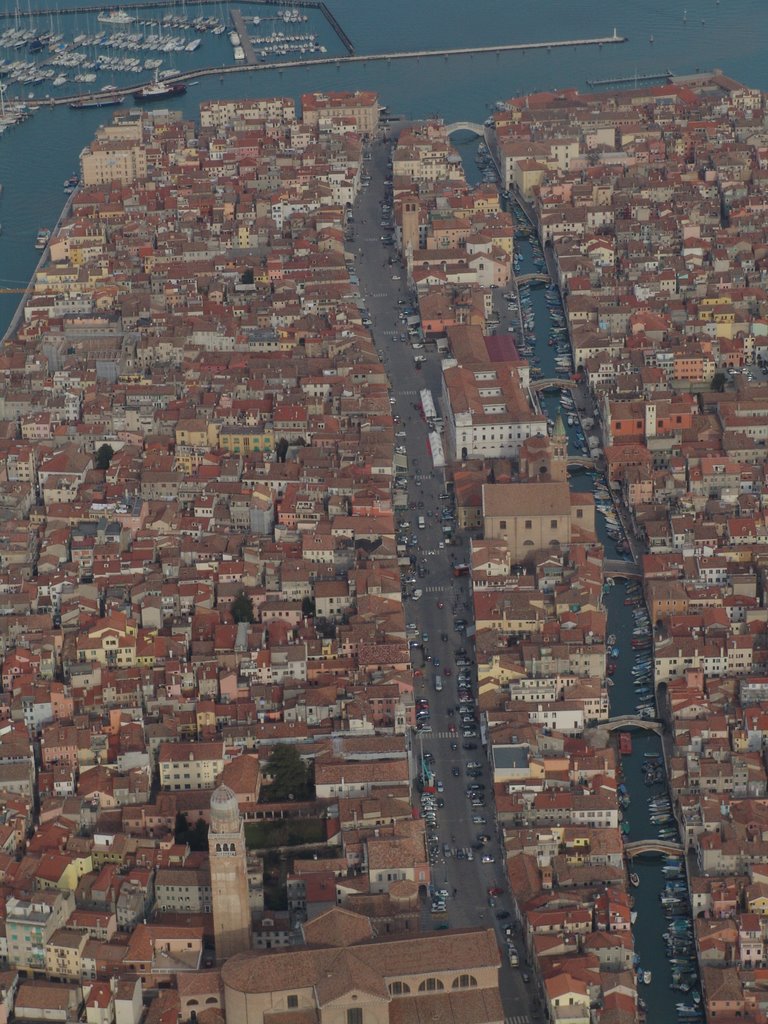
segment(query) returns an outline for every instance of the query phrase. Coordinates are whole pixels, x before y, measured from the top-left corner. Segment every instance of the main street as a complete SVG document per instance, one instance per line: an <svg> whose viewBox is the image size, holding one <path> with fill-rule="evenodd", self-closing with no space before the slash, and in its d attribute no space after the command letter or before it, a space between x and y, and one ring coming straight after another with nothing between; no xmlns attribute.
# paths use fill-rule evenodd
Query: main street
<svg viewBox="0 0 768 1024"><path fill-rule="evenodd" d="M441 782L444 807L437 810L437 825L427 831L437 836L438 853L432 868L433 886L447 890L446 915L431 915L429 899L424 910L425 926L461 928L483 926L496 928L502 959L500 986L507 1024L531 1024L539 1019L533 1009L534 983L528 979L522 939L518 931L513 937L520 957L520 967L509 966L504 928L515 921L494 812L491 775L478 724L464 730L459 712L457 650L466 650L474 698L477 690L473 641L454 628L456 617L472 624L468 577L455 577L451 566L469 560L468 538L456 536L450 544L444 542L440 513L451 506L443 471L432 467L426 424L419 412L419 389L429 388L436 403L441 393L440 357L430 345L417 351L424 359L421 370L415 367L414 352L399 314L410 302L404 268L391 260L394 249L382 240L390 231L382 225L390 144L374 141L366 167L371 180L355 204L353 234L347 249L356 253L356 267L376 346L388 373L398 434L396 442L407 451L408 507L397 514L398 523L408 522L409 554L416 555L415 582L405 585L406 596L419 588L422 598L404 597L406 622L415 625L410 635L418 636L425 661L421 677L416 679L416 698L429 700L429 728L411 736L413 775L419 772L422 751L432 756L436 782ZM483 786L484 807L473 807L467 794L469 784ZM466 766L469 761L480 762L480 775L468 778ZM488 890L497 886L503 893L490 898ZM442 691L435 690L435 677L442 676ZM478 833L490 837L481 848ZM483 862L483 855L492 855L493 862ZM424 516L424 528L418 528L419 516Z"/></svg>

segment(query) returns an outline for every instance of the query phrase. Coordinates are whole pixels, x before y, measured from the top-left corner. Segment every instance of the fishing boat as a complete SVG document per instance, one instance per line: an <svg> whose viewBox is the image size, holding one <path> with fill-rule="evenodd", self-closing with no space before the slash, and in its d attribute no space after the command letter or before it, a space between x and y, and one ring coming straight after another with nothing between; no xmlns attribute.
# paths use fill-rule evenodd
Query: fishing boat
<svg viewBox="0 0 768 1024"><path fill-rule="evenodd" d="M160 81L157 72L152 83L137 90L132 93L134 102L138 104L144 104L158 100L184 95L186 92L186 85L181 82Z"/></svg>
<svg viewBox="0 0 768 1024"><path fill-rule="evenodd" d="M76 110L82 110L95 109L105 107L117 106L123 104L123 98L118 96L107 96L105 95L86 100L76 100L69 103L69 109Z"/></svg>
<svg viewBox="0 0 768 1024"><path fill-rule="evenodd" d="M97 17L97 21L103 24L118 25L127 25L134 22L135 18L120 8L110 11L101 11Z"/></svg>

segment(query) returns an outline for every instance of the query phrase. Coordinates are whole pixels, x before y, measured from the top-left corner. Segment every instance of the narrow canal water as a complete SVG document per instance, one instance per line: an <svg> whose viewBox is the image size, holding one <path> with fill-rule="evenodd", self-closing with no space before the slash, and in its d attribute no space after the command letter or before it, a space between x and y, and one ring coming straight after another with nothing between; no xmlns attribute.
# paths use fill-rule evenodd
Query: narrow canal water
<svg viewBox="0 0 768 1024"><path fill-rule="evenodd" d="M638 976L638 990L650 1021L698 1021L704 1018L694 1001L699 995L683 864L656 854L633 859L630 867L640 884L630 890L634 900L633 930ZM639 581L618 580L604 588L604 601L608 618L608 632L615 640L609 666L614 683L609 694L611 716L636 715L645 706L647 716L655 716L651 653L646 630L647 617ZM631 753L620 756L625 790L622 826L628 841L649 838L678 839L675 824L667 810L669 796L664 772L661 739L654 732L631 730ZM535 376L548 380L574 369L568 362L569 349L563 332L558 330L563 318L556 293L541 286L523 287L521 293L523 318L528 320L527 339L521 339L521 351L529 356ZM611 500L604 481L597 479L594 473L581 470L570 474L570 485L578 491L593 491L607 515L597 512L597 531L608 559L624 559L623 536L612 515ZM540 396L552 427L560 414L568 435L568 454L583 455L589 451L587 438L567 392L553 389ZM535 239L518 238L516 244L518 277L541 270L541 252ZM519 227L525 223L520 210L514 209Z"/></svg>

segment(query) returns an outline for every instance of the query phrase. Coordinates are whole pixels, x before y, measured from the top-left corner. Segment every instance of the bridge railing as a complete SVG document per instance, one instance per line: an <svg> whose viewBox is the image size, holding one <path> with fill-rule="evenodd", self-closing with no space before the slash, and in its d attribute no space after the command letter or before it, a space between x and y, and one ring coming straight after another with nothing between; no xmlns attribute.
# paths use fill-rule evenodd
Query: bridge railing
<svg viewBox="0 0 768 1024"><path fill-rule="evenodd" d="M448 136L460 131L464 131L479 136L484 136L484 126L471 122L463 121L461 122L454 122L444 126Z"/></svg>

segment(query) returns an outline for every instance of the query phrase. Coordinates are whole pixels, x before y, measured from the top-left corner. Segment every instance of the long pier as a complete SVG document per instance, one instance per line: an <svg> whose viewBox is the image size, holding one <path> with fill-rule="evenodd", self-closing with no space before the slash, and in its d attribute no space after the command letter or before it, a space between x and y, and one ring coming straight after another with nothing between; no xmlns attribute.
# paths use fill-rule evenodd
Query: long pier
<svg viewBox="0 0 768 1024"><path fill-rule="evenodd" d="M349 56L354 55L354 48L350 39L324 1L320 0L317 5L322 12L328 23L335 33L346 50Z"/></svg>
<svg viewBox="0 0 768 1024"><path fill-rule="evenodd" d="M246 65L253 68L258 62L251 40L248 34L248 29L241 12L238 8L232 8L230 13L234 28L238 35L240 40L240 45L244 51Z"/></svg>
<svg viewBox="0 0 768 1024"><path fill-rule="evenodd" d="M445 59L454 56L499 54L511 52L525 52L531 50L551 50L575 47L611 45L625 43L628 39L615 33L611 36L541 42L500 44L485 46L448 48L435 50L398 51L361 55L335 56L301 59L268 63L260 63L253 66L225 66L201 68L178 74L170 81L177 82L194 81L203 77L247 73L282 71L286 69L349 64L365 64L369 62L388 62L402 60L417 60L441 57ZM103 99L105 95L103 91L25 101L28 107L33 108L64 106L74 101ZM109 92L109 97L125 97L143 87L135 83L129 86L116 88Z"/></svg>
<svg viewBox="0 0 768 1024"><path fill-rule="evenodd" d="M645 83L655 81L670 81L675 76L671 69L666 70L657 74L649 73L631 76L607 78L603 79L587 79L586 84L592 87L619 85L638 83Z"/></svg>

